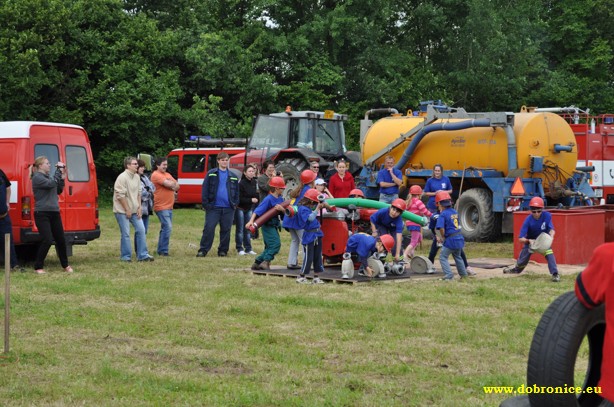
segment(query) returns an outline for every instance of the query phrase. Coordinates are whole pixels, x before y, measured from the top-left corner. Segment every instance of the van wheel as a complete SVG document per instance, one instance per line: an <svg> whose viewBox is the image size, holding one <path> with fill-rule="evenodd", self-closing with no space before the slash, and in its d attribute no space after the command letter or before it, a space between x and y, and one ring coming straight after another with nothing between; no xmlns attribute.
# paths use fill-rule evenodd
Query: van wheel
<svg viewBox="0 0 614 407"><path fill-rule="evenodd" d="M486 242L497 240L501 234L501 215L494 212L492 206L492 196L489 191L482 188L473 188L463 192L457 202L458 208L458 216L463 236L467 241Z"/></svg>
<svg viewBox="0 0 614 407"><path fill-rule="evenodd" d="M282 160L277 164L276 169L282 173L286 187L283 194L284 200L289 199L290 192L300 185L300 174L303 170L307 168L307 163L303 160L299 158L290 158Z"/></svg>
<svg viewBox="0 0 614 407"><path fill-rule="evenodd" d="M577 299L574 292L567 292L556 299L545 311L535 331L530 350L528 362L527 377L528 387L569 388L576 386L584 388L597 386L600 376L605 329L605 307L602 305L591 310L586 309ZM596 394L582 394L578 397L574 394L556 394L529 394L531 405L540 406L598 406L603 399ZM583 383L575 384L574 373L578 351L585 336L588 341L589 351L587 371Z"/></svg>

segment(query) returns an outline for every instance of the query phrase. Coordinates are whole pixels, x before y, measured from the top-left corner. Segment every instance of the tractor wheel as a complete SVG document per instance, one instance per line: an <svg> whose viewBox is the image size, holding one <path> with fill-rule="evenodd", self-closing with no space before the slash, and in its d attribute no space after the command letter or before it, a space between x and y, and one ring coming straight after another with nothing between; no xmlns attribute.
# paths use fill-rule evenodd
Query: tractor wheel
<svg viewBox="0 0 614 407"><path fill-rule="evenodd" d="M542 387L563 389L580 386L584 389L598 385L603 355L603 348L605 332L605 306L601 305L591 310L585 308L577 299L574 292L568 292L558 297L546 310L536 328L529 353L527 376L527 387ZM602 400L598 394L584 393L578 395L571 393L534 394L528 394L532 406L599 406ZM588 344L588 363L583 383L575 384L575 369L578 352L585 336Z"/></svg>
<svg viewBox="0 0 614 407"><path fill-rule="evenodd" d="M284 181L286 185L286 188L283 194L284 200L290 199L289 196L290 192L300 185L300 174L303 170L307 168L307 162L300 158L289 158L279 161L276 167L277 171L280 171L283 175Z"/></svg>
<svg viewBox="0 0 614 407"><path fill-rule="evenodd" d="M493 212L492 194L483 188L475 188L464 191L458 200L457 205L458 217L464 238L468 241L487 242L497 240L501 234L501 225L502 219L501 215Z"/></svg>

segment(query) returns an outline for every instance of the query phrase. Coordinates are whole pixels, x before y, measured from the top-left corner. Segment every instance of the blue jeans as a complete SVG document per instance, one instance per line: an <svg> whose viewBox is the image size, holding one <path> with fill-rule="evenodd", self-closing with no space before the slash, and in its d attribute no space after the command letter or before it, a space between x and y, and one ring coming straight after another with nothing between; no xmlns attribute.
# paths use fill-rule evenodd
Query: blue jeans
<svg viewBox="0 0 614 407"><path fill-rule="evenodd" d="M398 194L386 194L380 193L379 197L379 201L384 202L390 204L396 199L398 198Z"/></svg>
<svg viewBox="0 0 614 407"><path fill-rule="evenodd" d="M463 249L451 249L447 247L443 246L439 257L442 270L444 274L444 279L453 279L453 275L451 269L448 258L450 254L452 254L455 262L458 273L462 278L467 276L466 268L461 255Z"/></svg>
<svg viewBox="0 0 614 407"><path fill-rule="evenodd" d="M522 249L517 260L516 268L521 271L525 269L533 253L529 249L529 244L525 244ZM555 258L552 249L549 249L544 256L547 261L548 267L551 275L558 274L558 270Z"/></svg>
<svg viewBox="0 0 614 407"><path fill-rule="evenodd" d="M157 254L168 254L169 250L169 243L172 230L172 217L173 213L172 210L162 210L156 212L161 224L157 249Z"/></svg>
<svg viewBox="0 0 614 407"><path fill-rule="evenodd" d="M115 216L118 223L121 235L120 244L120 259L124 261L131 261L132 251L130 240L130 224L132 224L135 230L136 248L137 260L143 260L149 257L145 235L145 230L142 219L138 218L136 214L132 214L129 220L124 213L115 213Z"/></svg>
<svg viewBox="0 0 614 407"><path fill-rule="evenodd" d="M215 230L218 224L220 225L220 242L218 248L218 254L227 253L229 249L231 230L234 217L234 208L214 208L206 210L204 230L201 239L199 251L206 254L212 247L215 234Z"/></svg>
<svg viewBox="0 0 614 407"><path fill-rule="evenodd" d="M245 225L252 215L252 209L245 210L238 208L235 211L235 226L236 224L235 237L236 249L238 253L242 250L248 252L252 251L251 240L251 232L245 228Z"/></svg>

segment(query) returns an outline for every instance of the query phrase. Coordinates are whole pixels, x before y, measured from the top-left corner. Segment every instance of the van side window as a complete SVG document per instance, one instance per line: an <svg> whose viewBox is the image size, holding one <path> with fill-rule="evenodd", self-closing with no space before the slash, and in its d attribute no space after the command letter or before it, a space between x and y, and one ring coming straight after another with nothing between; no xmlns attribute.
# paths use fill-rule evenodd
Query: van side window
<svg viewBox="0 0 614 407"><path fill-rule="evenodd" d="M217 167L217 154L211 154L213 155L209 155L208 160L209 160L208 162L207 171Z"/></svg>
<svg viewBox="0 0 614 407"><path fill-rule="evenodd" d="M30 164L34 163L34 159L40 156L44 156L50 161L51 167L50 176L53 177L56 169L55 165L59 160L59 150L57 145L53 144L36 144L34 147L34 156Z"/></svg>
<svg viewBox="0 0 614 407"><path fill-rule="evenodd" d="M204 172L205 166L205 162L206 156L202 154L183 154L182 172L187 173L200 173Z"/></svg>
<svg viewBox="0 0 614 407"><path fill-rule="evenodd" d="M178 167L179 157L175 155L171 155L167 157L167 164L168 164L167 168L167 172L171 174L177 181L178 177Z"/></svg>
<svg viewBox="0 0 614 407"><path fill-rule="evenodd" d="M90 179L90 174L86 150L83 146L66 146L66 164L68 171L68 180L72 182L88 182Z"/></svg>

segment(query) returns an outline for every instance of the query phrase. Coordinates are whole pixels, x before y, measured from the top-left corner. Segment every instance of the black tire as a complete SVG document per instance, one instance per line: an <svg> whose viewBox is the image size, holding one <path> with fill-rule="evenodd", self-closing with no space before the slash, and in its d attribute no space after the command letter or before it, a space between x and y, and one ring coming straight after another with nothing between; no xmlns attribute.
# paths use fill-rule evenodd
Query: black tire
<svg viewBox="0 0 614 407"><path fill-rule="evenodd" d="M597 386L600 376L605 329L605 311L604 304L591 310L586 309L577 299L574 292L567 292L556 299L545 311L535 331L529 354L527 374L527 387L558 387L563 389L578 386L584 388ZM578 397L574 394L556 394L528 394L532 406L556 407L575 406L598 406L603 399L595 394L582 394ZM589 350L589 361L584 383L580 385L574 384L574 373L577 354L585 336L588 340Z"/></svg>
<svg viewBox="0 0 614 407"><path fill-rule="evenodd" d="M277 164L276 169L282 173L286 187L284 191L283 196L285 200L289 199L290 192L300 185L300 174L303 170L307 168L307 162L300 158L290 158L282 160Z"/></svg>
<svg viewBox="0 0 614 407"><path fill-rule="evenodd" d="M491 242L499 239L501 235L501 214L494 213L491 193L485 189L479 188L474 188L464 191L458 200L458 208L459 220L463 236L467 241L484 242Z"/></svg>

